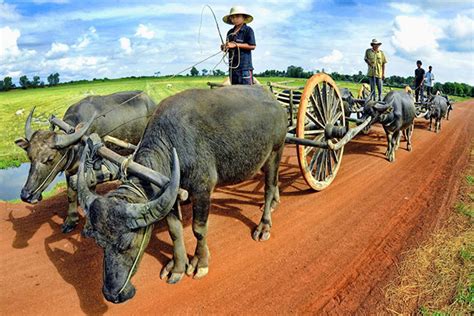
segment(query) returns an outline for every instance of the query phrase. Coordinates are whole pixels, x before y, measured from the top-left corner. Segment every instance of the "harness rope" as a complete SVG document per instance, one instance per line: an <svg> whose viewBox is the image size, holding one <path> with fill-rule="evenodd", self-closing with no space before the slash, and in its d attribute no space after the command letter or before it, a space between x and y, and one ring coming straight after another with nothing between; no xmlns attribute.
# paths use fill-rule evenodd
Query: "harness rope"
<svg viewBox="0 0 474 316"><path fill-rule="evenodd" d="M117 295L120 295L124 290L129 282L141 256L143 255L144 250L144 246L146 239L147 234L153 225L148 225L145 229L138 253L133 262L131 269L130 269L125 282L119 291ZM133 181L128 181L119 186L135 192L142 196L148 202L148 198L146 195ZM126 177L126 169L129 163L130 163L131 157L129 157L120 165L121 170L121 174L123 171Z"/></svg>
<svg viewBox="0 0 474 316"><path fill-rule="evenodd" d="M51 176L55 173L57 168L60 164L68 155L71 150L71 146L55 165L51 171L39 186L35 189L31 195L34 195L41 190L50 179ZM66 169L69 168L72 161L71 157L69 157L68 161L64 170L68 170Z"/></svg>

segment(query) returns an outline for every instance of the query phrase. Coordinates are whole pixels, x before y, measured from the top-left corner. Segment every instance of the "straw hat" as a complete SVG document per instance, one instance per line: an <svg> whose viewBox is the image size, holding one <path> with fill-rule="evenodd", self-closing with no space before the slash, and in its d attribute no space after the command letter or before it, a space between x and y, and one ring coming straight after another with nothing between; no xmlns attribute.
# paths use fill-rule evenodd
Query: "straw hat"
<svg viewBox="0 0 474 316"><path fill-rule="evenodd" d="M381 45L382 43L378 41L378 40L374 38L374 40L373 38L370 44L373 45Z"/></svg>
<svg viewBox="0 0 474 316"><path fill-rule="evenodd" d="M253 17L248 13L246 11L243 7L239 6L235 6L230 9L230 13L227 15L223 17L223 21L228 24L231 24L232 26L232 23L230 19L231 16L234 15L240 14L244 16L244 23L248 23L247 24L253 21Z"/></svg>

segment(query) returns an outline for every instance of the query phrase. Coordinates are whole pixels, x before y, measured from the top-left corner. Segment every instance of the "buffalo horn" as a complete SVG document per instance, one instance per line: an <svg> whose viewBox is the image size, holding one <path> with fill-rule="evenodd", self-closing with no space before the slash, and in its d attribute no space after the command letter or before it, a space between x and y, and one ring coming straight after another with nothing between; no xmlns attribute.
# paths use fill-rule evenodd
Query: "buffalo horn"
<svg viewBox="0 0 474 316"><path fill-rule="evenodd" d="M382 101L378 101L380 102L377 102L374 106L375 109L379 112L384 112L388 109L390 105Z"/></svg>
<svg viewBox="0 0 474 316"><path fill-rule="evenodd" d="M171 176L170 180L160 195L155 199L147 203L127 204L126 208L128 216L127 221L127 226L131 229L143 228L160 220L167 216L174 205L177 197L180 181L180 171L179 160L175 148L173 148L173 160Z"/></svg>
<svg viewBox="0 0 474 316"><path fill-rule="evenodd" d="M34 106L33 108L29 114L26 121L25 128L25 136L27 141L30 141L32 136L34 132L31 127L31 123L33 115L35 108Z"/></svg>
<svg viewBox="0 0 474 316"><path fill-rule="evenodd" d="M91 118L87 123L80 127L72 134L56 134L55 139L55 147L58 148L63 148L67 147L72 144L77 143L90 127L96 117L96 113L94 113L94 114Z"/></svg>
<svg viewBox="0 0 474 316"><path fill-rule="evenodd" d="M86 157L89 151L87 143L82 154L78 172L77 182L78 200L81 206L84 210L87 215L89 211L89 208L98 196L94 193L90 191L87 183L85 171L86 165Z"/></svg>

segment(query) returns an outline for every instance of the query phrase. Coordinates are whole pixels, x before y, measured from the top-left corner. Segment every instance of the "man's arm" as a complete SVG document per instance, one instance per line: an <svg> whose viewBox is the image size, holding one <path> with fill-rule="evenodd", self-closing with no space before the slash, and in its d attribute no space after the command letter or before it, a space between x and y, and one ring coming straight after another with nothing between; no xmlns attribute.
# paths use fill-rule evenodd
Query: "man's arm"
<svg viewBox="0 0 474 316"><path fill-rule="evenodd" d="M226 47L230 49L237 48L247 50L254 50L256 47L256 45L250 45L246 43L242 43L228 42L226 46Z"/></svg>

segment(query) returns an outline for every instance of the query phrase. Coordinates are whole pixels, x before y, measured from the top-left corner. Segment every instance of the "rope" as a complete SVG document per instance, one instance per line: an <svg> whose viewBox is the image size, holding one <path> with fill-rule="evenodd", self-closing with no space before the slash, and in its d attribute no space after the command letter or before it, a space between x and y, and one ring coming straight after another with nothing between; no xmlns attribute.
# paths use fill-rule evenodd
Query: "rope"
<svg viewBox="0 0 474 316"><path fill-rule="evenodd" d="M139 251L137 255L127 276L127 278L125 282L120 290L117 295L120 295L126 287L126 286L129 282L132 276L133 272L137 265L140 258L144 251L144 245L146 240L146 236L153 225L148 225L150 226L146 226L145 231L143 235L142 242L141 240Z"/></svg>
<svg viewBox="0 0 474 316"><path fill-rule="evenodd" d="M70 147L66 152L61 158L55 165L51 171L39 186L35 189L31 195L33 195L40 191L45 185L53 174L55 173L57 168L60 164L68 155L70 151Z"/></svg>

